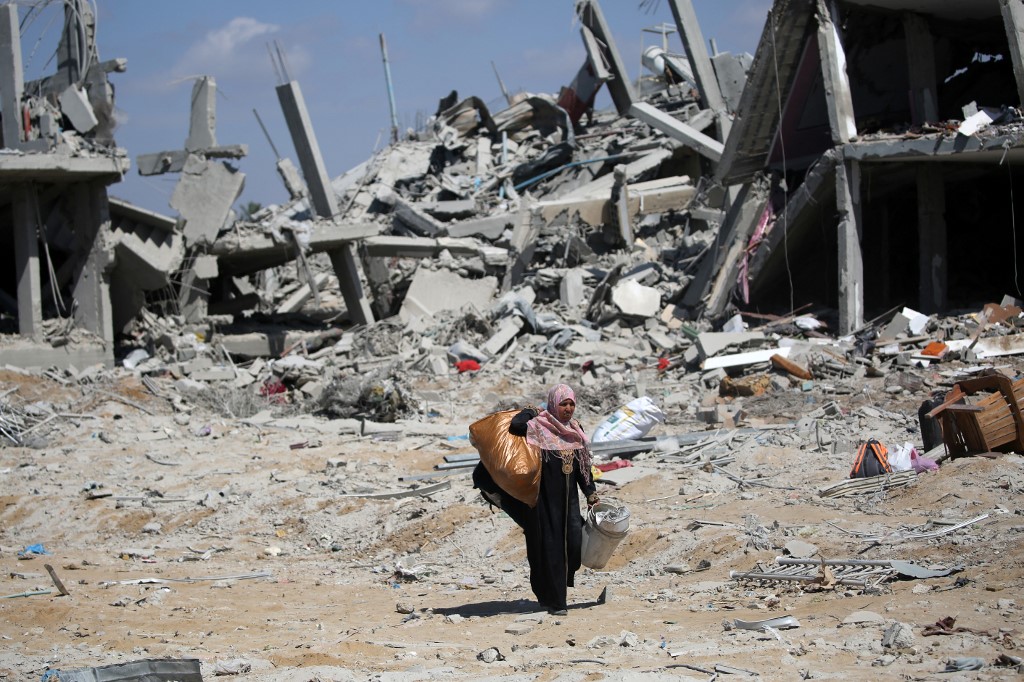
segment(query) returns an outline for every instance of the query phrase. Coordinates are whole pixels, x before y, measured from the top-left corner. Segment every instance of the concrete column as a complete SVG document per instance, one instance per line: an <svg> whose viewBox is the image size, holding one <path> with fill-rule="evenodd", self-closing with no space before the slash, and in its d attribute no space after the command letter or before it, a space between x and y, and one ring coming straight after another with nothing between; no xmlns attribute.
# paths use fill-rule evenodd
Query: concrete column
<svg viewBox="0 0 1024 682"><path fill-rule="evenodd" d="M839 334L850 333L862 326L864 319L863 255L861 248L860 171L859 161L846 160L836 166L836 199L838 218L839 314Z"/></svg>
<svg viewBox="0 0 1024 682"><path fill-rule="evenodd" d="M715 113L718 138L723 144L727 138L731 124L712 63L708 53L699 23L691 0L668 0L700 94L702 105Z"/></svg>
<svg viewBox="0 0 1024 682"><path fill-rule="evenodd" d="M338 279L345 304L351 321L356 324L371 324L374 320L373 313L364 292L360 276L360 268L354 245L350 244L341 248L329 252L329 256Z"/></svg>
<svg viewBox="0 0 1024 682"><path fill-rule="evenodd" d="M621 165L614 168L615 186L612 191L612 199L615 203L620 236L627 250L631 250L634 240L634 236L629 208L628 191L629 191L625 168Z"/></svg>
<svg viewBox="0 0 1024 682"><path fill-rule="evenodd" d="M599 41L605 45L605 55L608 60L613 77L607 84L618 114L625 117L628 113L631 105L636 99L628 72L615 44L614 39L604 17L597 0L580 0L576 6L577 13L583 26L589 29Z"/></svg>
<svg viewBox="0 0 1024 682"><path fill-rule="evenodd" d="M364 270L372 295L372 309L378 319L383 319L389 316L394 300L394 294L390 279L390 270L388 266L388 259L380 257L365 257L361 258L365 265Z"/></svg>
<svg viewBox="0 0 1024 682"><path fill-rule="evenodd" d="M339 212L337 201L329 180L299 84L294 81L276 87L279 99L310 195L311 208L314 214L322 218L330 219Z"/></svg>
<svg viewBox="0 0 1024 682"><path fill-rule="evenodd" d="M57 48L57 71L53 76L56 92L61 92L71 85L79 83L83 75L83 65L79 63L79 57L82 53L82 47L81 40L84 33L86 46L94 40L95 28L95 20L90 3L78 3L76 8L66 3L64 14L64 25Z"/></svg>
<svg viewBox="0 0 1024 682"><path fill-rule="evenodd" d="M722 227L726 235L717 254L713 254L718 263L715 269L716 274L709 293L705 310L708 315L717 316L724 312L736 287L743 253L747 248L750 238L768 209L770 198L770 187L765 180L759 178L744 185L740 200L732 204Z"/></svg>
<svg viewBox="0 0 1024 682"><path fill-rule="evenodd" d="M911 95L912 115L912 122L916 124L938 120L936 93L937 94L934 42L927 20L923 16L911 13L906 13L903 21L906 40L906 47Z"/></svg>
<svg viewBox="0 0 1024 682"><path fill-rule="evenodd" d="M818 38L819 52L833 144L845 144L856 138L857 132L850 86L846 69L846 61L845 54L835 21L837 13L833 2L825 0L817 0Z"/></svg>
<svg viewBox="0 0 1024 682"><path fill-rule="evenodd" d="M180 271L180 281L178 285L178 305L179 313L187 323L198 323L204 320L208 315L210 294L208 280L200 278L191 266Z"/></svg>
<svg viewBox="0 0 1024 682"><path fill-rule="evenodd" d="M2 128L4 148L19 149L23 140L21 102L24 89L22 55L20 41L20 33L17 4L12 3L0 5L0 111L3 115Z"/></svg>
<svg viewBox="0 0 1024 682"><path fill-rule="evenodd" d="M216 120L216 82L212 76L203 76L195 81L192 91L191 100L189 135L185 143L185 149L191 152L217 147L215 132Z"/></svg>
<svg viewBox="0 0 1024 682"><path fill-rule="evenodd" d="M1024 3L1020 0L999 0L1012 63L1018 90L1018 104L1024 104Z"/></svg>
<svg viewBox="0 0 1024 682"><path fill-rule="evenodd" d="M77 304L74 311L75 319L77 325L92 332L102 340L107 349L113 349L113 320L109 288L109 277L113 262L113 244L107 244L105 237L110 231L110 216L105 184L101 181L79 183L73 186L75 250L76 268L73 280L73 297Z"/></svg>
<svg viewBox="0 0 1024 682"><path fill-rule="evenodd" d="M17 299L19 334L28 337L35 337L42 334L42 313L37 212L37 197L35 187L30 184L18 184L11 187L13 222L14 251L17 282Z"/></svg>
<svg viewBox="0 0 1024 682"><path fill-rule="evenodd" d="M934 164L921 164L917 170L918 233L919 239L919 270L920 312L927 314L940 313L946 309L948 286L947 230L945 218L945 189L941 169Z"/></svg>

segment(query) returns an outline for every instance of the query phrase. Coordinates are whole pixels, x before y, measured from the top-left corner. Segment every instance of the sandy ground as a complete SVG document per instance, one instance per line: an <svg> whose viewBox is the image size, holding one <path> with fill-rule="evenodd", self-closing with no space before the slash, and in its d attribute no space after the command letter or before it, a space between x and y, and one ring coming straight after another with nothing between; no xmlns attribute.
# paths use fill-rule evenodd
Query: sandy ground
<svg viewBox="0 0 1024 682"><path fill-rule="evenodd" d="M818 489L846 478L855 441L872 434L888 443L921 442L915 413L925 393L887 394L882 379L859 379L836 390L821 383L810 393L795 388L745 400L746 425L762 428L721 437L705 449L735 458L720 469L681 466L677 459L655 453L635 457L635 481L599 487L604 499L630 508L632 529L604 569L580 571L565 618L540 613L530 591L522 534L510 520L486 507L465 473L404 484L398 477L429 473L446 455L474 452L460 437L474 418L517 400L537 402L545 387L533 378L524 383L460 377L426 387L457 396L433 419L402 423L402 431L361 436L327 419L306 415L231 420L199 408L178 412L122 371L85 386L1 371L0 386L22 405L41 401L64 415L34 431L30 446L0 448L0 597L49 589L48 594L0 599L0 680L39 680L47 672L158 658L198 658L206 680L224 674L251 681L494 679L529 680L709 680L717 665L754 671L763 679L1020 679L1013 669L992 667L999 654L1022 656L1024 457L957 458L905 488L852 497L821 499ZM813 545L827 559L903 559L934 567L964 566L947 577L888 581L869 588L730 580L730 572L769 567L794 539ZM858 533L886 534L905 528L940 530L984 514L989 518L933 538L867 542ZM736 629L731 622L794 615L801 627L774 631ZM651 435L692 433L704 427L669 410L669 421ZM451 486L427 495L380 500L363 496L447 483ZM949 659L980 656L987 665L982 671L942 673ZM925 636L924 628L952 615L957 633ZM884 632L896 622L910 627L895 647L883 647ZM647 386L657 399L676 390L652 375ZM50 564L71 594L61 597L43 566ZM860 610L877 614L874 623L843 623ZM599 419L581 399L580 418L590 427ZM18 556L33 544L42 544L49 555ZM709 401L714 391L692 388L693 400Z"/></svg>

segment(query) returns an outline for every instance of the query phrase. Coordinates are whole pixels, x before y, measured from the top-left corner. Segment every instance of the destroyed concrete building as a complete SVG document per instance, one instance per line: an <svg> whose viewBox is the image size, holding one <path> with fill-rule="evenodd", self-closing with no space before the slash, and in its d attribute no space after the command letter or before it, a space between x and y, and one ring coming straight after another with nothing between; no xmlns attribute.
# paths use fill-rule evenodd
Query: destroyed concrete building
<svg viewBox="0 0 1024 682"><path fill-rule="evenodd" d="M646 76L633 83L597 0L575 3L586 61L560 94L505 94L508 107L493 113L479 97L450 93L421 131L410 131L359 166L331 181L299 85L288 72L280 47L272 52L276 89L302 172L278 154L278 169L291 200L239 218L233 210L245 177L231 163L247 154L246 144L220 145L216 128L216 81L197 77L192 90L189 129L182 149L145 152L136 158L139 174L178 173L170 217L107 198L104 190L96 230L104 258L48 258L46 271L65 284L77 267L74 316L56 315L64 326L92 331L102 342L91 356L78 343L27 357L36 366L113 362L115 336L126 341L118 355L140 347L187 363L195 354L196 337L219 348L216 364L276 355L343 336L329 354L345 358L355 336L379 320L434 340L400 356L413 365L449 372L453 362L468 358L489 362L512 355L522 366L566 361L567 350L579 365L602 353L623 357L683 357L688 364L707 355L694 344L696 331L717 328L734 308L789 313L799 302L828 318L838 311L838 329L843 333L902 301L926 312L942 312L984 297L993 289L1013 291L1012 167L1018 159L1016 3L776 1L755 55L709 54L690 0L669 0L682 52L663 48L645 50ZM116 180L127 165L105 125L60 138L91 142L88 163L105 170L92 186ZM51 96L69 121L84 103L109 112L101 83L124 62L91 65L84 97ZM38 337L37 307L7 296L21 333ZM39 302L51 277L24 277L17 284L19 297ZM608 86L615 111L592 112L598 89ZM945 201L944 188L956 186L958 201ZM80 287L96 287L94 299L82 298ZM31 274L34 258L16 256ZM73 16L64 33L78 35Z"/></svg>
<svg viewBox="0 0 1024 682"><path fill-rule="evenodd" d="M17 318L15 331L28 342L12 339L3 342L2 354L5 362L30 366L109 364L113 361L114 331L109 283L115 259L111 249L107 185L118 181L129 166L125 153L113 145L113 92L106 76L125 69L125 60L99 61L95 43L95 18L89 3L77 0L66 3L64 28L57 49L57 73L41 80L24 83L18 6L11 2L0 7L0 110L3 114L3 152L0 156L6 230L0 231L0 244L9 261L0 291L0 307Z"/></svg>
<svg viewBox="0 0 1024 682"><path fill-rule="evenodd" d="M1019 291L1014 196L1019 194L1022 129L1020 111L1024 82L1021 60L1022 5L1016 0L958 2L885 0L853 1L776 1L764 30L716 177L726 184L748 183L768 173L777 192L758 195L749 220L728 225L722 246L735 254L727 264L730 288L739 285L741 306L786 306L788 301L812 302L839 310L839 331L850 332L902 301L927 313L940 313L974 304L992 291ZM711 312L721 312L725 300L711 300Z"/></svg>

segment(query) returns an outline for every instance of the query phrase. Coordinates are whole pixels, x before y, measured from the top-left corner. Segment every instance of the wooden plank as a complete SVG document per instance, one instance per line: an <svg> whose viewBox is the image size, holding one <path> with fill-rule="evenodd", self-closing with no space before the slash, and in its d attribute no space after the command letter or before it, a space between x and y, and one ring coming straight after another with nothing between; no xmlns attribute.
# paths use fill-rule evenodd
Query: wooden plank
<svg viewBox="0 0 1024 682"><path fill-rule="evenodd" d="M62 596L69 596L70 593L57 575L51 564L44 564L44 568L49 574L54 584Z"/></svg>

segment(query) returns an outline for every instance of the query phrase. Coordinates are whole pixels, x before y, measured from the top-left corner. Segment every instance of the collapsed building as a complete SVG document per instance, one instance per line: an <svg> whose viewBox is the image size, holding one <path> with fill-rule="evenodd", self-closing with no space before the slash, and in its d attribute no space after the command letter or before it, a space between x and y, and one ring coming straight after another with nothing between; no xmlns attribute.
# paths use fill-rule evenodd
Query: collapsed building
<svg viewBox="0 0 1024 682"><path fill-rule="evenodd" d="M1022 161L1020 107L1024 84L1021 35L1024 7L1016 0L961 2L886 0L825 1L776 1L762 36L716 177L726 184L746 183L767 172L778 190L772 197L760 195L753 214L767 214L767 220L729 225L722 247L740 255L727 264L731 275L743 275L744 305L776 304L787 296L839 309L839 331L851 332L900 301L930 314L971 306L994 291L1019 292L1014 196L1022 190L1012 170Z"/></svg>
<svg viewBox="0 0 1024 682"><path fill-rule="evenodd" d="M0 304L17 316L20 336L42 342L12 354L19 342L5 341L4 362L38 366L113 363L115 343L161 355L189 376L263 382L267 367L241 378L234 362L299 353L308 359L332 358L339 372L365 372L368 359L354 360L354 349L443 374L459 359L534 367L605 364L605 373L658 356L689 364L707 357L695 329L716 329L736 309L786 313L805 302L847 334L898 302L937 314L1014 287L1013 165L1020 159L1017 104L1023 90L1019 0L981 2L776 0L755 55L709 54L690 0L668 0L683 50L648 49L641 80L631 80L597 0L575 3L586 60L559 95L506 93L506 108L492 113L479 97L446 96L423 130L411 131L339 178L329 179L302 93L277 55L277 93L300 166L278 155L277 169L291 199L240 217L233 210L245 180L233 164L248 148L217 143L214 78L198 78L192 92L188 135L182 149L143 153L135 159L140 174L178 173L172 218L105 196L128 166L102 119L112 104L104 77L124 62L75 61L80 50L62 47L69 74L42 88L3 83L4 112L36 101L50 107L29 132L4 132L25 149L0 160L46 166L34 175L19 167L3 173L9 180L17 280L0 286ZM68 201L70 182L87 182L91 218L67 226L50 205ZM19 73L16 10L4 6L14 28L5 43L12 73ZM25 180L32 183L48 214L38 220L24 197ZM73 313L42 303L56 290L75 303ZM92 35L69 13L64 41ZM594 99L607 86L615 110L595 113ZM300 382L315 397L327 388L309 372ZM58 234L79 244L50 256ZM98 125L75 124L80 109L92 111ZM217 367L193 362L197 352L214 354ZM65 145L40 146L46 128ZM73 327L93 336L68 340ZM39 244L48 266L39 274Z"/></svg>

